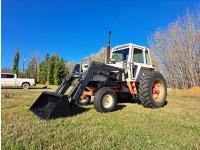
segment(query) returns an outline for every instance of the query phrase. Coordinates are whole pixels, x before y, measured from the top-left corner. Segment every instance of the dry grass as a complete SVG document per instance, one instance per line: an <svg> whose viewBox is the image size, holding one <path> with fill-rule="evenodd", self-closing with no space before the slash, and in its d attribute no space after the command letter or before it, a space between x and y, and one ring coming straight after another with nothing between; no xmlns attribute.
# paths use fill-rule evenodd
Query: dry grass
<svg viewBox="0 0 200 150"><path fill-rule="evenodd" d="M184 96L189 97L187 96L196 97L200 97L200 87L198 86L194 86L196 87L192 87L192 88L187 90L173 89L173 90L170 94L174 96Z"/></svg>
<svg viewBox="0 0 200 150"><path fill-rule="evenodd" d="M169 103L166 107L158 109L147 109L140 105L132 103L120 103L122 109L111 113L102 114L95 111L92 104L84 107L89 109L81 114L71 117L47 121L40 120L30 112L28 110L31 105L40 94L43 89L32 89L28 90L16 89L2 89L2 149L88 149L129 149L193 149L200 149L200 101L199 92L195 93L186 93L186 91L176 90L172 90L169 94L168 99Z"/></svg>

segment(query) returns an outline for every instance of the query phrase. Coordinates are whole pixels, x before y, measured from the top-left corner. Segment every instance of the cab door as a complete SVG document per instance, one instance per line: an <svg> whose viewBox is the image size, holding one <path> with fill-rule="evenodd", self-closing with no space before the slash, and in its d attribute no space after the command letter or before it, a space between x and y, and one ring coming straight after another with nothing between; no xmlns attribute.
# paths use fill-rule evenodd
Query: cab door
<svg viewBox="0 0 200 150"><path fill-rule="evenodd" d="M5 78L5 82L6 86L15 86L16 79L14 74L7 74L7 78Z"/></svg>
<svg viewBox="0 0 200 150"><path fill-rule="evenodd" d="M134 81L137 77L141 68L144 64L145 63L144 60L144 52L143 48L135 47L134 48L132 54L132 61L131 65L132 63L131 71L132 75L132 79L134 79Z"/></svg>

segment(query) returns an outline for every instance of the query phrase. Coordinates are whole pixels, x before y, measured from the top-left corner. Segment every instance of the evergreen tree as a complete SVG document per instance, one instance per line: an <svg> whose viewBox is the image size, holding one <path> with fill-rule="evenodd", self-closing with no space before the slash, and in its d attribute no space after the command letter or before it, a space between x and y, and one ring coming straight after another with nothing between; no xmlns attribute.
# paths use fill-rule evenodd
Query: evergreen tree
<svg viewBox="0 0 200 150"><path fill-rule="evenodd" d="M53 84L57 85L65 78L69 71L71 67L71 65L67 65L67 64L62 58L61 60L57 54L52 56L51 57L47 54L44 61L41 62L38 67L39 68L38 70L37 79L39 79L39 83L45 84L45 83L49 84ZM72 64L71 62L70 64Z"/></svg>
<svg viewBox="0 0 200 150"><path fill-rule="evenodd" d="M48 53L47 53L45 57L45 60L40 63L40 83L42 84L46 84L47 82L48 69L48 65L50 60L50 57Z"/></svg>
<svg viewBox="0 0 200 150"><path fill-rule="evenodd" d="M59 77L60 63L59 58L57 54L55 56L54 62L55 60L54 71L54 77L53 75L54 80L54 84L57 85L58 85L59 81Z"/></svg>
<svg viewBox="0 0 200 150"><path fill-rule="evenodd" d="M59 64L60 64L59 69L59 76L58 74L59 81L62 81L64 78L65 80L66 74L68 74L68 68L66 66L66 62L62 59L60 59Z"/></svg>
<svg viewBox="0 0 200 150"><path fill-rule="evenodd" d="M18 74L19 70L19 65L18 67L19 63L19 51L17 48L15 55L13 65L13 73Z"/></svg>
<svg viewBox="0 0 200 150"><path fill-rule="evenodd" d="M55 60L56 56L54 55L51 57L50 58L48 62L48 67L47 71L48 69L47 74L47 83L50 84L54 84L54 73L55 69L54 71L55 65Z"/></svg>
<svg viewBox="0 0 200 150"><path fill-rule="evenodd" d="M41 84L45 84L47 81L47 62L46 61L42 61L40 64L40 79L39 80Z"/></svg>
<svg viewBox="0 0 200 150"><path fill-rule="evenodd" d="M50 84L51 74L51 68L50 59L51 59L49 55L47 54L46 58L47 72L47 84Z"/></svg>

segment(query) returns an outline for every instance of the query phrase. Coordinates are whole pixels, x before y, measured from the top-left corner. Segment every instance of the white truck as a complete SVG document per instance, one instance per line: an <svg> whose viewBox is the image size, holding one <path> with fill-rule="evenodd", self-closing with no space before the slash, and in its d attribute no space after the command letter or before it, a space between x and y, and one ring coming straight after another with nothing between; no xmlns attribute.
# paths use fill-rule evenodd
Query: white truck
<svg viewBox="0 0 200 150"><path fill-rule="evenodd" d="M6 73L1 73L1 87L22 87L24 89L28 89L28 88L36 85L35 80L36 79L22 78L17 78L17 75L16 74Z"/></svg>

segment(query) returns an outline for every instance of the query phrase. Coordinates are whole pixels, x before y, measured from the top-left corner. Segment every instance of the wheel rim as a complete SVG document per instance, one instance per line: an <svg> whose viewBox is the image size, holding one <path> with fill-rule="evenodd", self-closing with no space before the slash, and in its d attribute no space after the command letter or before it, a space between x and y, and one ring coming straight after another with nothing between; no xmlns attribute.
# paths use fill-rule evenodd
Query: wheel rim
<svg viewBox="0 0 200 150"><path fill-rule="evenodd" d="M112 106L113 104L113 97L110 95L105 95L102 100L103 107L108 108Z"/></svg>
<svg viewBox="0 0 200 150"><path fill-rule="evenodd" d="M152 91L152 96L154 100L154 101L159 102L163 101L165 93L165 91L164 84L162 80L156 80L153 82Z"/></svg>
<svg viewBox="0 0 200 150"><path fill-rule="evenodd" d="M80 100L80 102L84 103L84 102L88 101L88 97L85 98Z"/></svg>
<svg viewBox="0 0 200 150"><path fill-rule="evenodd" d="M28 88L28 84L24 84L23 88L24 87L26 90Z"/></svg>

